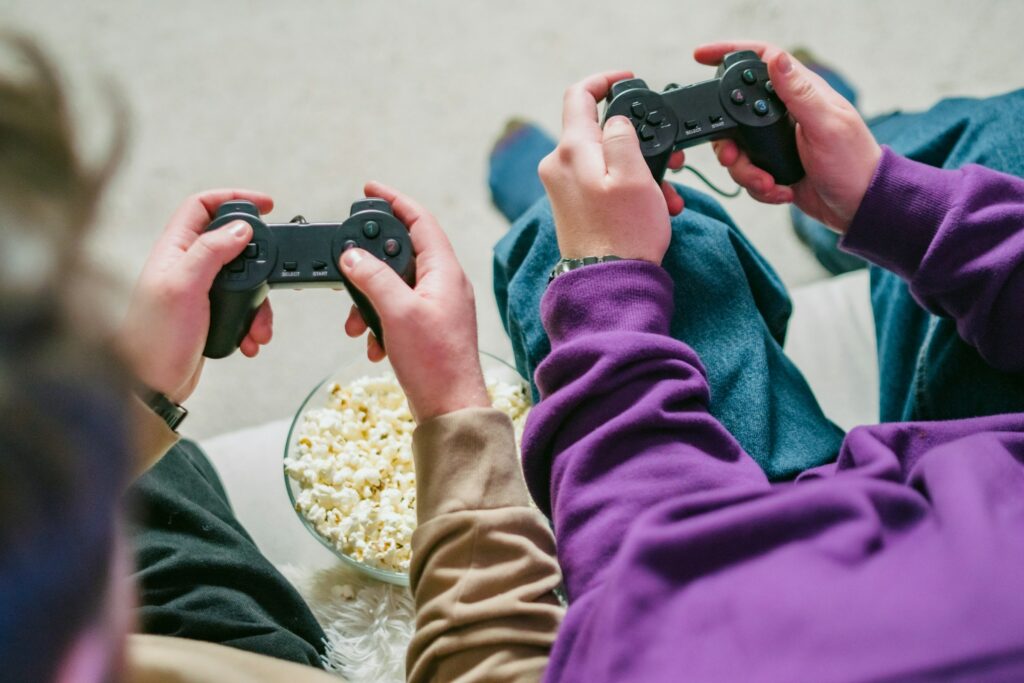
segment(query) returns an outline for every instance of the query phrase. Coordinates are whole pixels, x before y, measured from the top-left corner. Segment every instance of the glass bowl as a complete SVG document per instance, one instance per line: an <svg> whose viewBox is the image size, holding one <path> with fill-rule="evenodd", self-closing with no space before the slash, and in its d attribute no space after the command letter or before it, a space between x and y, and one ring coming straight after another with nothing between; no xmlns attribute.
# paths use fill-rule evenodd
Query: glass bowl
<svg viewBox="0 0 1024 683"><path fill-rule="evenodd" d="M346 385L362 377L377 376L393 371L387 359L379 363L372 363L363 356L351 362L316 385L299 407L290 426L284 451L284 459L298 455L298 434L302 419L308 410L326 407L328 395L327 388L334 383ZM338 549L331 540L322 535L297 507L297 499L301 489L300 484L284 472L285 485L292 508L308 532L343 562L365 575L384 582L404 586L409 586L409 578L407 573L378 568L357 560ZM514 367L507 362L489 353L480 351L480 359L485 378L511 383L527 384ZM527 400L531 400L528 385L526 391Z"/></svg>

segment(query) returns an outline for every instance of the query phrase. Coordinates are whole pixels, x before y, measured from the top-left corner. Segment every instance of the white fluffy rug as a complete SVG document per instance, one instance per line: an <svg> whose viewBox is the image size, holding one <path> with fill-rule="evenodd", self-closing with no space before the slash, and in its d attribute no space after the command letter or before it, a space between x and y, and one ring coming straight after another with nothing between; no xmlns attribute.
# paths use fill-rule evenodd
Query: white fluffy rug
<svg viewBox="0 0 1024 683"><path fill-rule="evenodd" d="M291 565L278 567L284 575L297 588L322 626L327 637L327 650L324 660L325 668L352 683L403 683L405 679L405 655L414 627L414 609L412 597L408 588L381 583L365 577L341 564L333 568L314 571Z"/></svg>

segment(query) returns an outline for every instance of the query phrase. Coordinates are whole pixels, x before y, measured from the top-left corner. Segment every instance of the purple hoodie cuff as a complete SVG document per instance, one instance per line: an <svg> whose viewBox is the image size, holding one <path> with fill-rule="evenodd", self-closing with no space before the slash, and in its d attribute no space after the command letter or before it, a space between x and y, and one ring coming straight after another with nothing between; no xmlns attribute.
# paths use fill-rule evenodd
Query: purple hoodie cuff
<svg viewBox="0 0 1024 683"><path fill-rule="evenodd" d="M649 262L637 260L624 260L587 266L559 276L550 284L541 301L541 318L553 349L574 339L588 334L613 331L624 331L668 334L673 310L673 284L669 274L661 267Z"/></svg>
<svg viewBox="0 0 1024 683"><path fill-rule="evenodd" d="M889 270L906 279L912 278L925 255L939 227L951 209L952 200L961 181L961 172L940 169L907 159L884 145L882 157L859 208L840 245L844 250L858 255Z"/></svg>

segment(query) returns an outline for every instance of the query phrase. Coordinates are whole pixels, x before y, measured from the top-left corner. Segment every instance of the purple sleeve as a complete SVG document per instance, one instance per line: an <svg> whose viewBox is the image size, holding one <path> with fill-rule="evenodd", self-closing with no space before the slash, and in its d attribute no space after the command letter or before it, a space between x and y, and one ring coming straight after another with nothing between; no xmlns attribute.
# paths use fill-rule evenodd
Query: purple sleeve
<svg viewBox="0 0 1024 683"><path fill-rule="evenodd" d="M972 164L958 170L942 170L903 158L885 147L883 155L863 201L842 243L843 248L878 264L908 281L912 295L929 311L955 319L960 336L978 349L983 358L996 368L1012 371L1024 371L1024 316L1020 315L1024 299L1024 180Z"/></svg>
<svg viewBox="0 0 1024 683"><path fill-rule="evenodd" d="M599 583L601 571L616 553L628 528L640 514L662 500L694 494L694 505L722 504L726 499L741 498L770 487L761 469L707 410L709 395L704 368L692 348L668 336L673 304L671 279L662 268L637 260L590 266L555 279L542 301L542 318L553 348L536 373L542 401L531 413L524 439L524 467L532 495L542 510L554 520L559 553L569 597L576 599Z"/></svg>
<svg viewBox="0 0 1024 683"><path fill-rule="evenodd" d="M1024 416L1014 415L948 423L888 424L851 431L836 465L807 474L799 483L770 486L759 467L707 411L708 387L701 363L691 348L667 336L672 307L672 283L662 268L634 261L589 266L556 279L542 300L542 317L553 348L536 373L543 400L531 411L523 441L524 468L532 495L554 522L557 550L570 602L544 674L547 681L755 681L901 678L914 681L960 661L993 668L1000 680L1021 680L1024 655L1008 661L1002 653L1024 653L1024 484Z"/></svg>

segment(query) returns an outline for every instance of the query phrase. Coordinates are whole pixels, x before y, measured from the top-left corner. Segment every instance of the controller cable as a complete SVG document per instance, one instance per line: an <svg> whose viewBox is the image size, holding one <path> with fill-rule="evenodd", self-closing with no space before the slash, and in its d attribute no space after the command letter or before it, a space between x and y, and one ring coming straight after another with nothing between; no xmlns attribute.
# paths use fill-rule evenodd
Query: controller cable
<svg viewBox="0 0 1024 683"><path fill-rule="evenodd" d="M740 195L742 191L742 187L738 186L731 192L724 191L709 179L701 172L694 167L689 165L685 165L679 169L671 169L673 173L678 173L684 170L690 171L714 192L723 197L728 198L734 198Z"/></svg>

